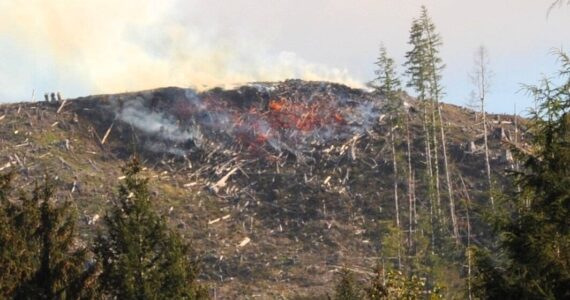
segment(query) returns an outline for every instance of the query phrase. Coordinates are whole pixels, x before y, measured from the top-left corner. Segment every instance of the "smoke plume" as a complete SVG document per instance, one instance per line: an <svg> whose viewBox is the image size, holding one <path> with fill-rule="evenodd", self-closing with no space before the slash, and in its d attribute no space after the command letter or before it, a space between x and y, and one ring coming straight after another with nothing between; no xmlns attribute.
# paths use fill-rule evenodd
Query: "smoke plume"
<svg viewBox="0 0 570 300"><path fill-rule="evenodd" d="M39 78L48 82L74 82L83 87L82 93L111 93L154 88L162 86L179 86L200 89L216 86L229 86L254 81L273 81L293 78L334 81L356 86L361 85L349 76L346 70L310 63L291 52L275 52L268 49L261 42L236 32L220 31L213 23L211 28L197 28L180 20L180 13L176 11L180 4L177 0L149 1L129 0L123 1L97 0L68 1L64 0L6 0L0 2L0 41L20 53L24 52L33 60L30 64L34 74L26 74L35 77L42 76L58 78ZM0 77L0 86L16 86L8 77ZM21 86L27 92L39 87ZM24 67L11 65L6 61L7 66L16 69Z"/></svg>

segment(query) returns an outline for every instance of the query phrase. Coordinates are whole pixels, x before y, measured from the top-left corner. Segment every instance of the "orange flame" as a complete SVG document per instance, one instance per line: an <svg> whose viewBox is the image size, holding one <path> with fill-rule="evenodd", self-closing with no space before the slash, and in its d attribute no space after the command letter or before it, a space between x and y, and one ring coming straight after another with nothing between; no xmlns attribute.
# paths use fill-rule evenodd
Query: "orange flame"
<svg viewBox="0 0 570 300"><path fill-rule="evenodd" d="M276 111L281 111L283 109L284 103L283 101L272 101L274 100L270 101L269 106L270 109Z"/></svg>

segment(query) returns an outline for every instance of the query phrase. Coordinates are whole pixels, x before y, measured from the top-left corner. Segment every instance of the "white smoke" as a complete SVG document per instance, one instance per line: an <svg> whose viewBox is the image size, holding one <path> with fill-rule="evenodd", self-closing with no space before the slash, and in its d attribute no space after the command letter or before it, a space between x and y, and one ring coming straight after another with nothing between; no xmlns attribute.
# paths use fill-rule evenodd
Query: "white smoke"
<svg viewBox="0 0 570 300"><path fill-rule="evenodd" d="M176 0L153 1L149 0L84 0L78 1L56 0L2 0L0 4L0 42L14 46L14 53L0 52L6 55L21 55L32 58L32 63L10 65L11 57L3 57L5 72L26 69L32 76L44 76L38 79L43 82L71 82L82 87L84 93L113 93L169 86L193 87L199 89L216 86L229 86L254 81L275 81L290 78L333 81L356 86L361 84L352 79L346 70L308 62L291 52L283 51L272 51L256 40L236 32L222 34L213 23L211 28L195 28L174 16L181 3ZM22 82L11 82L9 77L0 77L0 87L22 85ZM34 87L31 81L20 87L28 94Z"/></svg>
<svg viewBox="0 0 570 300"><path fill-rule="evenodd" d="M165 114L151 111L146 107L144 105L144 100L140 97L127 101L122 109L118 111L117 118L124 122L133 126L147 134L159 136L166 140L176 142L183 142L191 140L198 144L202 141L202 134L195 128L188 128L188 130L181 130L181 128L176 122L173 117Z"/></svg>

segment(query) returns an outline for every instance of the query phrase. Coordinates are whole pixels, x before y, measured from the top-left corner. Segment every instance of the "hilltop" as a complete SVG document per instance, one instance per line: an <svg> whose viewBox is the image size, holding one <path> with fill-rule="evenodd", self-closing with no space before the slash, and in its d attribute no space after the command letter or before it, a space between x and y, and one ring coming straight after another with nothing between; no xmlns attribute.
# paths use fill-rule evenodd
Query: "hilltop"
<svg viewBox="0 0 570 300"><path fill-rule="evenodd" d="M234 299L238 293L252 296L277 297L299 294L319 294L330 291L336 270L347 265L364 276L378 260L381 247L379 239L394 213L392 193L392 168L383 96L333 83L290 80L276 83L256 83L229 90L214 89L203 92L173 87L130 93L92 96L55 102L18 103L0 105L0 172L15 171L17 186L24 189L47 172L57 177L60 199L74 201L80 214L81 242L87 243L98 225L121 178L121 167L131 155L139 155L143 161L159 211L188 238L202 255L203 273L201 280L208 283L220 298ZM473 201L483 206L486 181L482 147L483 131L475 112L455 105L441 104L455 188L461 190L460 174ZM512 167L512 159L501 143L514 141L515 131L524 132L524 119L518 119L519 128L514 128L514 116L488 114L491 165L500 187L504 170ZM420 171L423 167L421 107L411 96L403 95L404 105L409 113L414 167ZM457 207L462 232L466 231L464 204ZM418 177L418 205L428 205L422 197L422 183ZM401 210L408 210L407 199L403 197ZM481 234L475 240L487 238Z"/></svg>

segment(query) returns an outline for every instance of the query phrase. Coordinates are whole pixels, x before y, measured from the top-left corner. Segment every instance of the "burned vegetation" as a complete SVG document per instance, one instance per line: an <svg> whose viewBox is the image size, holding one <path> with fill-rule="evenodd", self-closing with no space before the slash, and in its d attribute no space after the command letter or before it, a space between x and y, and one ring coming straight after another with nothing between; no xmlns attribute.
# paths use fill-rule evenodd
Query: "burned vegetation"
<svg viewBox="0 0 570 300"><path fill-rule="evenodd" d="M179 88L166 88L133 93L93 96L69 100L0 105L0 170L17 172L16 185L23 188L47 171L54 174L60 187L57 197L72 200L80 211L81 244L89 242L110 204L107 200L122 179L120 168L132 154L140 155L158 210L199 250L203 268L199 280L209 286L211 295L231 299L241 295L271 297L326 293L332 289L335 271L347 265L361 275L367 276L375 263L395 264L400 260L421 262L428 251L444 251L422 248L425 228L430 225L428 188L423 177L426 169L422 123L422 103L401 93L410 139L409 151L405 140L398 140L394 145L400 176L394 178L391 130L384 96L331 83L290 80L276 83L254 83L230 90L214 89L203 92ZM454 233L444 212L437 238L457 253L462 251L453 244L471 239L476 243L485 243L487 230L480 220L467 218L468 209L486 209L487 181L482 148L484 135L475 111L441 103L443 127L446 131L452 185L456 199L458 237ZM522 143L523 120L504 115L488 115L490 163L498 188L505 179L501 178L502 170L515 168L511 155L501 143ZM459 286L467 270L459 263L462 254L453 254L445 283ZM401 200L398 208L401 221L400 242L390 244L396 206L393 188L394 180L399 182ZM445 207L447 199L443 196L441 206Z"/></svg>

